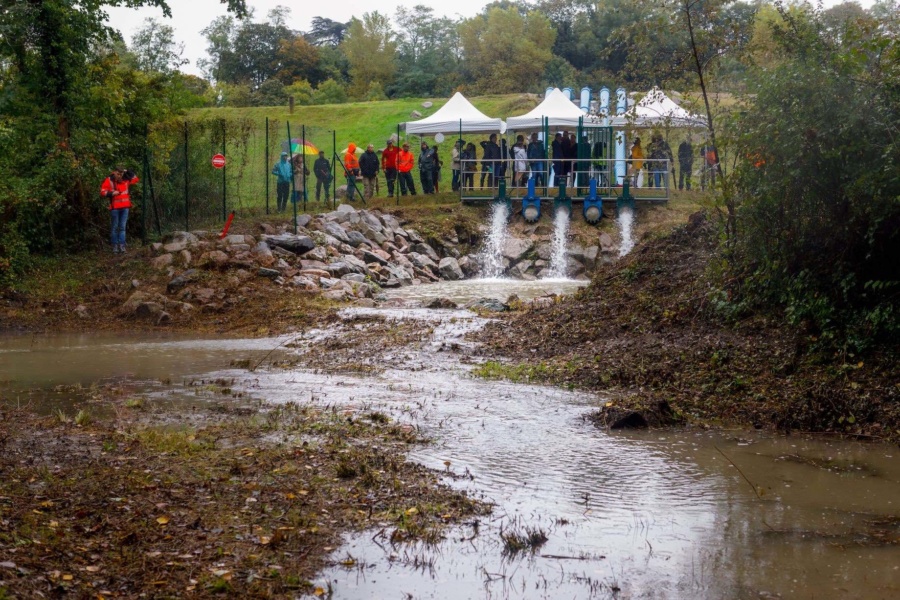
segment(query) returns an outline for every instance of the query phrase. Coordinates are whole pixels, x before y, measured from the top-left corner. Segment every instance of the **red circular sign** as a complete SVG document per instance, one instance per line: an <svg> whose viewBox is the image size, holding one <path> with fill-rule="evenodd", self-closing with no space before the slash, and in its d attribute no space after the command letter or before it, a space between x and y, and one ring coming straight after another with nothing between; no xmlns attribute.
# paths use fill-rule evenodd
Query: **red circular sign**
<svg viewBox="0 0 900 600"><path fill-rule="evenodd" d="M226 159L224 155L220 154L215 154L212 159L212 164L215 168L219 169L223 168L226 164Z"/></svg>

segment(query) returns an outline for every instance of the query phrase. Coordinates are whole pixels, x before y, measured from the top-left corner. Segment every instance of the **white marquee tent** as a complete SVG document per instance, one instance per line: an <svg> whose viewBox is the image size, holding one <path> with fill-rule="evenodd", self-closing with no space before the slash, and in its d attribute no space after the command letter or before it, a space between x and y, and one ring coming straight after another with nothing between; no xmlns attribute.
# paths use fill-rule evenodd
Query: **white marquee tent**
<svg viewBox="0 0 900 600"><path fill-rule="evenodd" d="M638 128L669 127L679 128L706 127L706 118L692 113L681 107L672 100L661 90L653 88L649 93L623 115L617 116L610 120L610 125L619 128L625 127Z"/></svg>
<svg viewBox="0 0 900 600"><path fill-rule="evenodd" d="M401 124L401 128L409 134L427 135L440 133L444 134L465 133L501 133L506 130L501 119L488 117L472 105L461 93L456 92L447 103L433 114L422 119Z"/></svg>
<svg viewBox="0 0 900 600"><path fill-rule="evenodd" d="M577 106L558 88L554 88L539 105L526 114L515 117L509 117L506 122L508 129L516 131L538 131L543 128L545 118L550 129L568 129L575 130L583 117L583 127L601 127L600 120L589 117Z"/></svg>

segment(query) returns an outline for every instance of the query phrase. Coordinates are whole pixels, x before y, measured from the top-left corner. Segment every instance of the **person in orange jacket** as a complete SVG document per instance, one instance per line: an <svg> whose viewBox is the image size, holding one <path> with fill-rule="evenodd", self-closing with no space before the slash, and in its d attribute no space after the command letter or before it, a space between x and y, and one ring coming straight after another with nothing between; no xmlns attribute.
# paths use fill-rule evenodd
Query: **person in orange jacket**
<svg viewBox="0 0 900 600"><path fill-rule="evenodd" d="M131 207L129 186L138 182L138 178L133 171L118 167L102 182L100 196L108 201L111 217L111 242L114 253L124 253L126 249L126 228L129 210Z"/></svg>
<svg viewBox="0 0 900 600"><path fill-rule="evenodd" d="M356 144L350 143L344 156L344 163L345 173L347 180L347 188L348 200L354 202L354 193L356 189L356 179L359 175L359 163L356 154Z"/></svg>
<svg viewBox="0 0 900 600"><path fill-rule="evenodd" d="M406 141L402 146L397 158L398 177L401 193L404 197L409 189L410 195L416 195L416 191L413 178L411 172L414 166L414 156L410 151L410 146Z"/></svg>

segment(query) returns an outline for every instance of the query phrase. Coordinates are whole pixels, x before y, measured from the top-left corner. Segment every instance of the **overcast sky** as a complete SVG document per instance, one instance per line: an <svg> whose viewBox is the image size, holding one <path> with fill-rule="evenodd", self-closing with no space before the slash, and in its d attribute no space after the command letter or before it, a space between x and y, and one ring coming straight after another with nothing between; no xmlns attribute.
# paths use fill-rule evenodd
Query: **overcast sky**
<svg viewBox="0 0 900 600"><path fill-rule="evenodd" d="M289 26L297 30L305 31L309 29L311 19L316 16L328 18L341 22L349 21L352 17L376 10L393 18L399 5L410 6L423 5L432 7L436 16L469 17L479 13L487 2L483 0L410 0L403 2L392 0L333 0L319 4L311 0L296 1L280 0L248 0L247 4L255 10L254 21L264 21L269 10L280 5L289 6L292 10ZM218 0L168 0L172 10L172 19L163 19L162 10L155 8L107 8L111 26L121 31L129 45L133 33L140 28L146 18L154 17L174 26L177 40L185 44L185 56L190 62L183 70L190 73L200 74L196 66L197 60L206 56L206 40L200 32L217 16L225 14L225 6ZM826 7L839 3L844 0L823 0ZM874 0L858 0L863 7L869 7Z"/></svg>
<svg viewBox="0 0 900 600"><path fill-rule="evenodd" d="M366 12L377 11L393 18L399 5L410 7L417 5L432 6L435 16L468 17L478 14L487 2L483 0L411 0L404 2L392 0L338 0L326 1L321 4L312 0L295 1L283 0L248 0L247 4L255 10L254 21L264 21L268 12L279 5L290 7L291 17L288 24L291 28L302 31L308 30L312 18L318 16L345 23L355 16L361 16ZM217 0L168 0L172 11L172 20L164 19L161 10L157 8L107 8L111 26L121 31L126 41L130 44L133 33L141 27L146 18L153 17L174 26L177 40L185 44L185 56L191 63L182 70L196 74L200 74L196 66L197 59L206 57L206 40L200 32L217 16L226 14L225 6Z"/></svg>

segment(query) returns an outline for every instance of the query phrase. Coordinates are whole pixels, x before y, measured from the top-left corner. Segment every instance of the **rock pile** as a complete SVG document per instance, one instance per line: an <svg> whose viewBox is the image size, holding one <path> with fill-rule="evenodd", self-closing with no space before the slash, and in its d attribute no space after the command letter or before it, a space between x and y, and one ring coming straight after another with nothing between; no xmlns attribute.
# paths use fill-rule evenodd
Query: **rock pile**
<svg viewBox="0 0 900 600"><path fill-rule="evenodd" d="M373 210L360 210L344 203L335 211L316 216L302 215L298 217L298 231L295 235L286 225L278 227L263 223L260 235L229 235L222 239L213 233L200 231L175 233L167 243L153 244L151 266L169 277L166 293L173 298L138 290L122 306L126 314L151 319L160 324L170 321L173 313L185 313L198 308L204 311L218 311L240 302L240 294L226 294L223 288L238 289L254 278L263 278L282 288L321 294L333 300L356 300L368 305L379 289L470 277L478 272L477 257L461 254L459 239L425 239L414 230L404 228L396 217Z"/></svg>

